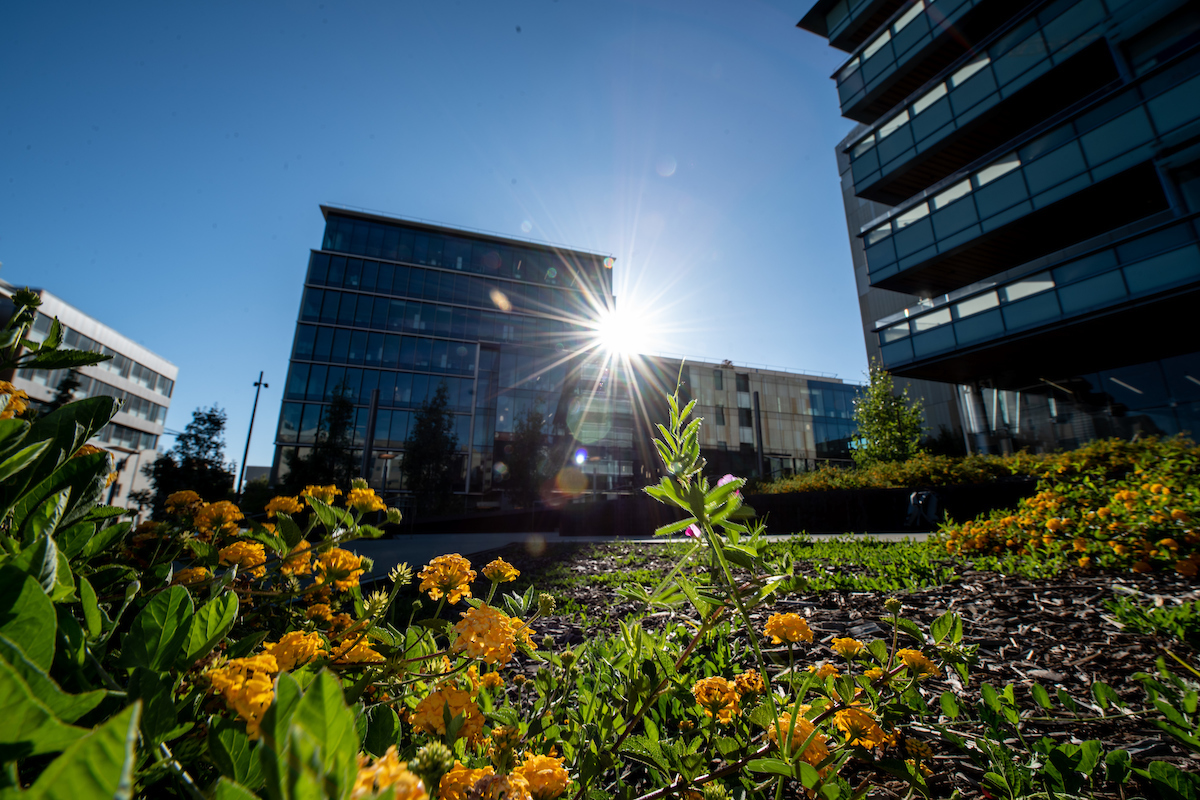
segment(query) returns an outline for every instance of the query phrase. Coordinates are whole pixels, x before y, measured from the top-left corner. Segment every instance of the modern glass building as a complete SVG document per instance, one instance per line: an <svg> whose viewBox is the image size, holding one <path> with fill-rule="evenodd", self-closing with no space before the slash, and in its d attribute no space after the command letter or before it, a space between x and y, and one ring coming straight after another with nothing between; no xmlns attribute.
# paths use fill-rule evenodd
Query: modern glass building
<svg viewBox="0 0 1200 800"><path fill-rule="evenodd" d="M1200 432L1200 353L1186 316L1200 295L1200 6L1173 0L820 0L798 24L848 53L835 76L843 115L861 123L837 148L868 350L892 372L946 396L946 407L960 415L972 445L984 449L1071 447L1095 437Z"/></svg>
<svg viewBox="0 0 1200 800"><path fill-rule="evenodd" d="M335 393L344 393L356 407L355 447L369 450L372 485L383 487L386 463L402 453L415 410L443 384L447 389L460 456L454 468L457 492L476 497L499 489L507 474L514 424L532 410L542 415L547 444L572 470L569 481L572 491L607 492L631 486L634 472L633 423L629 395L608 372L608 361L598 349L595 333L602 312L612 307L611 258L604 255L409 221L322 205L326 223L320 248L311 251L278 428L272 483L286 475L288 451L304 454L320 435L322 420ZM398 459L387 473L386 491L403 491ZM379 397L372 424L371 397L376 389ZM581 449L587 456L576 464Z"/></svg>

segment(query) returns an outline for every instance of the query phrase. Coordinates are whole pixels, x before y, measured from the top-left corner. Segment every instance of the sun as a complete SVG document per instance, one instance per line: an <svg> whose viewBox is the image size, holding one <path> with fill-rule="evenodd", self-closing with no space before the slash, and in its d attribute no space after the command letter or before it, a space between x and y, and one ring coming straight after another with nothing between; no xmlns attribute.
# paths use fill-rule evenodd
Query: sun
<svg viewBox="0 0 1200 800"><path fill-rule="evenodd" d="M596 336L599 346L612 356L626 356L639 354L647 345L647 338L650 332L644 317L616 309L602 311L596 328Z"/></svg>

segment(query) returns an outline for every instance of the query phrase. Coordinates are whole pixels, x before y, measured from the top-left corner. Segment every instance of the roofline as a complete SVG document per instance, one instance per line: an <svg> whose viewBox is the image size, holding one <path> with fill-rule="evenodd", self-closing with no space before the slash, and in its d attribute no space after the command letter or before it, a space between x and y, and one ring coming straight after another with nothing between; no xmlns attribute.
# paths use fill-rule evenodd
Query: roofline
<svg viewBox="0 0 1200 800"><path fill-rule="evenodd" d="M334 204L321 204L320 208L326 220L331 211L340 215L390 223L401 223L433 232L455 235L479 236L516 246L526 247L531 245L544 249L598 258L612 257L611 253L593 251L570 247L557 243L529 238L521 238L480 229L450 225L429 220L402 217L350 206Z"/></svg>
<svg viewBox="0 0 1200 800"><path fill-rule="evenodd" d="M837 0L818 0L795 26L828 39L828 27L825 16L829 9L836 4Z"/></svg>

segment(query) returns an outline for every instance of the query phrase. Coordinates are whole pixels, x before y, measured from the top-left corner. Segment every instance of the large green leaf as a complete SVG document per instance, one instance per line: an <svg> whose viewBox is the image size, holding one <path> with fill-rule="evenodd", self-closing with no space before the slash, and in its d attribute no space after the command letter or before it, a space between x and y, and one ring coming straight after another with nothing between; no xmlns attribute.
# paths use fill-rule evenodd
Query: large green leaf
<svg viewBox="0 0 1200 800"><path fill-rule="evenodd" d="M0 569L0 635L17 645L28 658L43 671L49 671L54 656L56 627L56 616L52 603L38 582L16 567L6 566Z"/></svg>
<svg viewBox="0 0 1200 800"><path fill-rule="evenodd" d="M23 441L31 427L29 422L16 419L5 419L0 421L0 455L7 457L8 452L12 450Z"/></svg>
<svg viewBox="0 0 1200 800"><path fill-rule="evenodd" d="M241 723L225 718L217 718L209 729L208 736L209 753L222 775L248 787L255 788L261 785L263 778L262 773L260 751L254 748Z"/></svg>
<svg viewBox="0 0 1200 800"><path fill-rule="evenodd" d="M0 481L6 481L36 461L45 451L49 446L49 442L36 442L21 449L0 463Z"/></svg>
<svg viewBox="0 0 1200 800"><path fill-rule="evenodd" d="M283 800L291 795L287 792L288 774L287 754L290 747L291 721L302 697L301 687L293 676L286 672L280 674L276 680L274 701L264 714L260 726L263 771L266 778L266 791L271 800Z"/></svg>
<svg viewBox="0 0 1200 800"><path fill-rule="evenodd" d="M5 722L0 727L0 762L8 762L32 756L62 751L86 733L85 729L72 726L59 721L48 706L38 698L16 670L5 661L0 661L0 718Z"/></svg>
<svg viewBox="0 0 1200 800"><path fill-rule="evenodd" d="M37 698L48 707L55 717L64 722L72 723L97 706L108 694L102 690L97 690L74 695L63 692L56 682L26 656L17 645L5 638L0 637L0 661L4 662L18 674Z"/></svg>
<svg viewBox="0 0 1200 800"><path fill-rule="evenodd" d="M47 370L73 369L81 367L94 365L112 359L113 355L108 355L76 350L50 350L34 354L32 358L25 359L20 362L21 368L29 368Z"/></svg>
<svg viewBox="0 0 1200 800"><path fill-rule="evenodd" d="M88 540L82 551L82 556L85 561L107 549L109 545L123 538L132 527L132 522L126 521L102 529Z"/></svg>
<svg viewBox="0 0 1200 800"><path fill-rule="evenodd" d="M110 421L120 405L120 401L108 396L96 396L68 404L38 418L26 438L31 442L49 441L49 446L37 461L30 474L16 485L0 487L0 496L5 498L4 507L10 507L24 486L36 485L62 464L83 444Z"/></svg>
<svg viewBox="0 0 1200 800"><path fill-rule="evenodd" d="M339 788L339 794L353 785L357 769L357 755L360 744L355 726L354 715L346 705L340 680L330 672L324 670L312 683L301 699L292 718L292 724L305 732L316 744L322 772Z"/></svg>
<svg viewBox="0 0 1200 800"><path fill-rule="evenodd" d="M31 514L26 529L31 537L48 536L53 536L66 511L70 495L70 487L50 496Z"/></svg>
<svg viewBox="0 0 1200 800"><path fill-rule="evenodd" d="M102 496L110 469L110 457L108 453L100 452L71 458L38 483L32 486L13 506L14 525L26 542L32 538L32 521L35 511L49 498L64 490L70 489L69 499L59 524L69 526L84 516Z"/></svg>
<svg viewBox="0 0 1200 800"><path fill-rule="evenodd" d="M165 670L175 661L188 636L190 621L193 615L193 603L187 590L181 586L173 586L154 597L134 619L130 632L124 637L122 647L122 664L128 668L143 667L154 670Z"/></svg>
<svg viewBox="0 0 1200 800"><path fill-rule="evenodd" d="M213 789L212 800L256 800L256 795L251 791L224 777L221 777Z"/></svg>
<svg viewBox="0 0 1200 800"><path fill-rule="evenodd" d="M389 747L397 744L400 728L399 718L396 713L391 707L384 705L379 705L374 707L367 712L367 730L364 740L363 746L366 751L378 757L383 755Z"/></svg>
<svg viewBox="0 0 1200 800"><path fill-rule="evenodd" d="M66 555L68 559L72 559L80 553L95 534L97 526L91 522L79 522L63 530L59 531L56 537L60 551Z"/></svg>
<svg viewBox="0 0 1200 800"><path fill-rule="evenodd" d="M135 749L140 715L140 704L135 703L73 744L46 768L24 797L28 800L81 800L85 798L112 798L116 800L128 800L132 794L134 769L136 765Z"/></svg>
<svg viewBox="0 0 1200 800"><path fill-rule="evenodd" d="M152 747L164 741L177 726L177 714L174 705L170 683L154 671L138 668L132 672L128 688L129 699L139 699L142 703L141 728L147 744Z"/></svg>
<svg viewBox="0 0 1200 800"><path fill-rule="evenodd" d="M52 537L48 535L42 535L35 539L23 549L19 555L10 562L12 566L16 567L37 581L47 595L53 594L56 583L58 560L58 549Z"/></svg>
<svg viewBox="0 0 1200 800"><path fill-rule="evenodd" d="M185 648L181 655L181 666L187 666L208 654L231 629L237 618L239 603L237 596L234 592L226 592L209 601L199 609L193 617L189 629Z"/></svg>

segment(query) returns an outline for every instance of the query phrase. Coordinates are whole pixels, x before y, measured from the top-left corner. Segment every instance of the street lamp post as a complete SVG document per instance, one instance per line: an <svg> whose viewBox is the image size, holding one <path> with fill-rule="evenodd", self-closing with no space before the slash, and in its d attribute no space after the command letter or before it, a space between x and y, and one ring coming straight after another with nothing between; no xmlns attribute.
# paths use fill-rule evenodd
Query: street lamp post
<svg viewBox="0 0 1200 800"><path fill-rule="evenodd" d="M243 482L246 466L246 462L251 439L258 401L261 388L269 388L269 385L263 381L263 372L260 371L259 380L253 384L256 388L255 396L249 428L238 480L237 491L237 499L240 504L244 489Z"/></svg>

